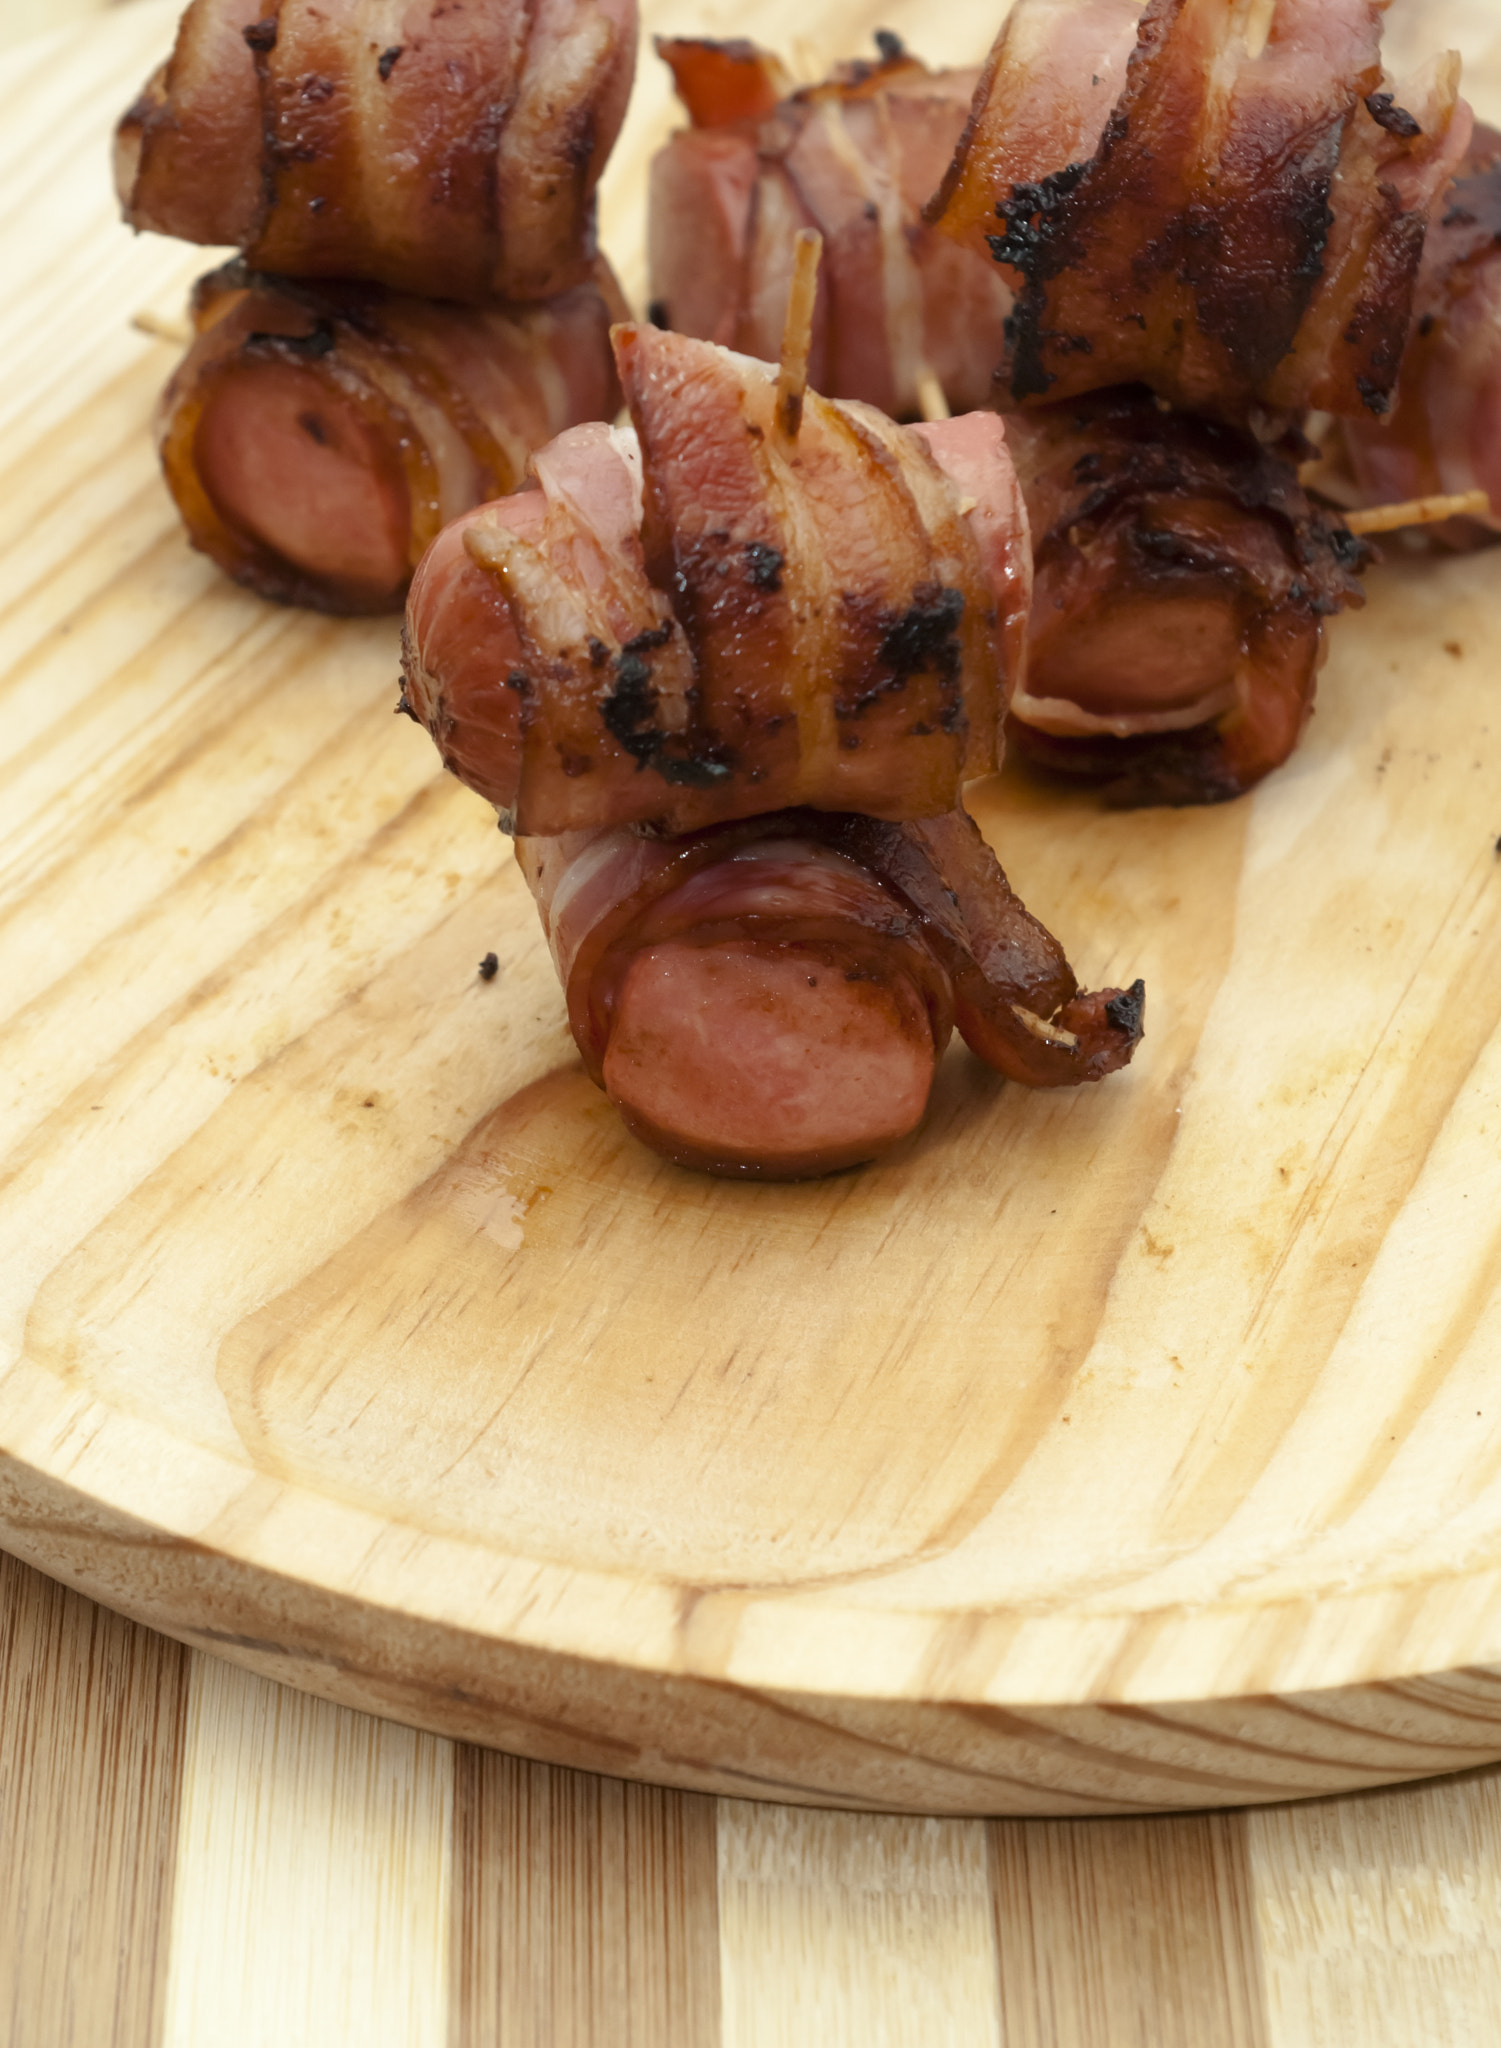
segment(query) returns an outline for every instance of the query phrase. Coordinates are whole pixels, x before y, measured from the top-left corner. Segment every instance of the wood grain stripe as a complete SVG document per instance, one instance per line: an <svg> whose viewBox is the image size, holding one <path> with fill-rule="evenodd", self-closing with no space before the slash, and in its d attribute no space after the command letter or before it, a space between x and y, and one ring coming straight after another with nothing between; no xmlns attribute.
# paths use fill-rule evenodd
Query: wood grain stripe
<svg viewBox="0 0 1501 2048"><path fill-rule="evenodd" d="M541 1765L463 1745L456 1751L450 2048L717 2048L720 2040L714 1801Z"/></svg>
<svg viewBox="0 0 1501 2048"><path fill-rule="evenodd" d="M1007 2048L1272 2048L1262 2007L1242 1815L1209 1814L1146 1820L990 1823L1001 2006Z"/></svg>
<svg viewBox="0 0 1501 2048"><path fill-rule="evenodd" d="M0 2035L9 2043L66 2048L152 2048L159 2034L180 1783L188 1653L178 1645L111 1614L0 1554Z"/></svg>
<svg viewBox="0 0 1501 2048"><path fill-rule="evenodd" d="M724 1992L724 2048L991 2048L1000 2048L1001 2034L984 1823L795 1810L722 1800L719 1810L720 1941Z"/></svg>
<svg viewBox="0 0 1501 2048"><path fill-rule="evenodd" d="M447 1944L452 1798L452 1744L291 1691L213 1657L191 1657L184 1777L162 2048L197 2048L230 2038L237 2048L291 2048L291 2044L358 2044L358 2048L442 2048L447 2028Z"/></svg>
<svg viewBox="0 0 1501 2048"><path fill-rule="evenodd" d="M1267 2000L1269 2048L1477 2048L1496 2041L1501 2012L1501 1869L1495 1849L1501 1834L1501 1778L1492 1767L1420 1789L1358 1795L1257 1812L1243 1817Z"/></svg>

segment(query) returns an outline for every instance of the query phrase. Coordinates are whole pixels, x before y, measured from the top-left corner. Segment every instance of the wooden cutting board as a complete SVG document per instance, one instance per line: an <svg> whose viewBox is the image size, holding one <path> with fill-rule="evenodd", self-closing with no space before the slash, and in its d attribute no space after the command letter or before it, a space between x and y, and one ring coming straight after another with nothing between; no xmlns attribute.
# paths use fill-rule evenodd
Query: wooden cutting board
<svg viewBox="0 0 1501 2048"><path fill-rule="evenodd" d="M119 228L104 174L109 121L168 40L170 12L146 3L11 60L0 98L5 377L0 394L0 1017L0 1522L7 1548L141 1620L325 1696L551 1761L752 1796L953 1812L1063 1813L1261 1801L1453 1769L1501 1751L1501 551L1439 563L1392 548L1363 613L1338 620L1308 743L1254 798L1217 810L1120 815L1007 777L974 801L1016 884L1094 986L1146 977L1149 1036L1129 1074L1072 1094L1028 1094L951 1052L924 1132L881 1166L805 1187L727 1186L672 1169L634 1144L581 1072L531 905L484 806L448 779L395 703L396 622L333 622L260 604L188 552L156 474L147 421L172 352L126 324L137 307L171 311L202 257ZM816 56L859 46L879 18L936 58L978 55L990 11L972 0L932 23L917 8L831 8ZM641 168L671 115L650 59L606 207L606 237L639 284ZM731 29L730 10L661 6L663 25ZM790 46L799 15L780 0L759 33Z"/></svg>

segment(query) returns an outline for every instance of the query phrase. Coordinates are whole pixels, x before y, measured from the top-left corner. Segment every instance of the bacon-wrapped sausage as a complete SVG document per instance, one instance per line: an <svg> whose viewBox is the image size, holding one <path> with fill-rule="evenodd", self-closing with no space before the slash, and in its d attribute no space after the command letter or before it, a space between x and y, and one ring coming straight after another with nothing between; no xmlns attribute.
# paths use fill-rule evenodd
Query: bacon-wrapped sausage
<svg viewBox="0 0 1501 2048"><path fill-rule="evenodd" d="M1364 602L1356 576L1369 552L1337 519L1310 506L1291 461L1239 429L1163 410L1134 389L1012 416L1007 428L1033 532L1035 579L1027 681L1011 700L1012 731L1027 758L1060 772L1103 781L1119 804L1208 802L1236 796L1288 757L1306 721L1325 650L1324 620L1339 609Z"/></svg>
<svg viewBox="0 0 1501 2048"><path fill-rule="evenodd" d="M829 397L865 400L896 418L919 416L923 371L933 374L956 412L987 406L1011 290L989 259L923 226L920 213L957 144L977 73L929 70L883 33L879 63L845 65L826 83L794 92L778 60L750 43L658 38L693 126L673 136L652 162L647 247L654 318L680 331L771 359L777 355L799 227L818 228L824 237L824 259L815 309L808 381Z"/></svg>
<svg viewBox="0 0 1501 2048"><path fill-rule="evenodd" d="M236 245L255 267L283 275L364 279L417 295L479 302L549 298L584 281L593 259L593 191L624 114L635 65L636 0L496 0L482 6L415 0L393 10L370 0L192 0L182 19L174 51L124 117L116 137L116 183L128 222L194 242Z"/></svg>
<svg viewBox="0 0 1501 2048"><path fill-rule="evenodd" d="M1060 0L1019 0L991 52L964 142L929 216L973 246L987 245L1018 291L1007 333L1006 374L1015 401L1053 400L1139 380L1184 409L1244 420L1255 406L1290 415L1315 406L1338 414L1383 413L1397 377L1429 211L1466 148L1471 114L1457 96L1458 58L1442 58L1399 88L1383 75L1379 59L1380 0L1278 0L1262 10L1229 7L1224 0L1148 0L1115 105L1094 148L1085 147L1117 74L1130 8L1089 0L1076 13L1099 26L1104 51L1087 92L1074 82L1062 87L1079 105L1066 148L1046 146L1061 85Z"/></svg>
<svg viewBox="0 0 1501 2048"><path fill-rule="evenodd" d="M991 413L904 429L868 407L805 396L795 436L780 412L776 371L723 349L645 326L615 329L616 356L635 431L580 427L532 458L539 487L486 507L444 533L419 568L408 604L405 699L457 774L528 835L645 822L672 834L797 803L897 818L937 815L955 806L962 781L995 765L998 721L1024 645L1031 570L1026 523L1000 420Z"/></svg>
<svg viewBox="0 0 1501 2048"><path fill-rule="evenodd" d="M1030 1086L1065 1086L1099 1078L1128 1062L1142 1031L1143 987L1082 995L1058 943L1026 913L972 822L962 813L907 826L795 809L669 841L620 830L517 841L517 855L538 902L585 1065L640 1138L679 1163L723 1174L797 1179L875 1158L917 1127L953 1022L987 1063Z"/></svg>
<svg viewBox="0 0 1501 2048"><path fill-rule="evenodd" d="M612 416L620 400L607 331L620 299L610 273L543 306L477 309L408 298L367 286L297 284L256 275L236 260L200 281L192 299L197 337L164 393L157 426L164 471L193 543L238 580L270 598L342 613L399 608L414 566L444 524L468 508L519 484L530 452L576 421Z"/></svg>
<svg viewBox="0 0 1501 2048"><path fill-rule="evenodd" d="M1501 132L1477 128L1470 157L1437 210L1425 252L1413 330L1403 362L1396 409L1385 423L1347 421L1343 438L1356 479L1375 503L1481 490L1491 497L1489 518L1447 522L1435 532L1448 545L1465 546L1501 530Z"/></svg>

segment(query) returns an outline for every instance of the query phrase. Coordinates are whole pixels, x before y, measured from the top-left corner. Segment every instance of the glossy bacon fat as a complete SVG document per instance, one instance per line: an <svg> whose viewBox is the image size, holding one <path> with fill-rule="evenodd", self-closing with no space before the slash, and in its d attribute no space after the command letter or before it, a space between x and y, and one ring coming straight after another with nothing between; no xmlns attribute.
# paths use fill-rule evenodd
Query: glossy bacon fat
<svg viewBox="0 0 1501 2048"><path fill-rule="evenodd" d="M1434 532L1448 545L1465 546L1501 530L1501 132L1477 128L1470 158L1438 207L1425 252L1413 331L1403 363L1396 407L1388 422L1347 422L1344 436L1353 471L1372 503L1482 490L1490 494L1490 518L1447 522Z"/></svg>
<svg viewBox="0 0 1501 2048"><path fill-rule="evenodd" d="M191 0L173 52L119 124L115 181L128 222L193 242L233 244L259 269L289 276L366 279L415 295L472 301L549 298L584 281L592 261L594 187L624 115L636 58L636 0L417 0L393 10L370 0Z"/></svg>
<svg viewBox="0 0 1501 2048"><path fill-rule="evenodd" d="M299 284L261 277L235 261L200 281L192 300L197 337L164 394L157 425L163 469L193 543L239 581L271 598L341 613L398 609L416 562L444 524L464 510L520 483L530 451L575 422L613 414L620 400L607 333L619 296L610 273L545 305L485 310L411 299L372 287Z"/></svg>
<svg viewBox="0 0 1501 2048"><path fill-rule="evenodd" d="M1308 504L1291 461L1239 429L1161 410L1145 392L1099 396L1011 417L1009 433L1034 535L1035 583L1026 686L1011 701L1012 732L1028 758L1062 773L1103 781L1119 804L1198 803L1235 797L1288 757L1306 723L1325 649L1324 620L1343 607L1363 602L1356 576L1368 551L1339 521Z"/></svg>
<svg viewBox="0 0 1501 2048"><path fill-rule="evenodd" d="M1099 1078L1128 1062L1142 1032L1143 988L1082 994L1057 942L1025 912L971 821L963 813L905 826L792 810L666 842L623 829L517 842L518 858L536 897L567 999L571 1027L587 1067L641 1139L678 1163L729 1175L800 1179L877 1157L916 1129L953 1023L988 1064L1030 1086L1065 1086Z"/></svg>
<svg viewBox="0 0 1501 2048"><path fill-rule="evenodd" d="M817 228L825 241L809 367L810 383L830 397L866 400L896 418L919 416L922 372L934 374L955 412L987 405L1011 289L990 260L923 226L920 213L958 142L977 75L972 71L930 71L884 35L880 62L842 66L826 83L794 92L778 59L752 44L676 38L656 42L694 125L674 136L652 161L647 249L655 319L682 332L770 359L777 355L798 228Z"/></svg>
<svg viewBox="0 0 1501 2048"><path fill-rule="evenodd" d="M995 765L998 720L1024 644L1031 569L1025 517L999 418L989 414L903 429L870 408L806 396L794 437L778 409L776 371L717 347L649 327L620 327L613 338L634 429L577 428L532 458L538 487L484 508L442 535L414 578L406 627L406 702L433 735L448 766L526 835L647 822L672 834L797 803L897 818L938 815L954 806L962 780Z"/></svg>
<svg viewBox="0 0 1501 2048"><path fill-rule="evenodd" d="M1400 86L1384 76L1379 60L1380 0L1150 0L1135 25L1121 0L1018 0L992 51L957 158L929 216L972 246L986 245L1014 286L1018 301L1007 327L1005 376L1014 401L1037 403L1140 380L1185 409L1243 420L1253 408L1379 415L1388 408L1404 343L1428 213L1465 149L1471 116L1457 96L1458 59L1445 57ZM1091 35L1098 39L1099 61L1071 69Z"/></svg>

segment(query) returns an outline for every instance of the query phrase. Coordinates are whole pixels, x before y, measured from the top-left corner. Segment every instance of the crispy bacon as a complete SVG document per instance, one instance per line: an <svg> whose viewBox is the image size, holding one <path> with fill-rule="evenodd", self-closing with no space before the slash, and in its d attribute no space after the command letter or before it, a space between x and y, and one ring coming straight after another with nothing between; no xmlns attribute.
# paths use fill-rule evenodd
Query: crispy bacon
<svg viewBox="0 0 1501 2048"><path fill-rule="evenodd" d="M1110 113L1119 98L1136 40L1144 0L1016 0L1003 22L979 76L965 129L925 216L952 237L967 240L975 250L988 249L999 198L1015 188L1041 184L1067 167L1085 164L1096 154Z"/></svg>
<svg viewBox="0 0 1501 2048"><path fill-rule="evenodd" d="M1244 420L1256 406L1287 415L1313 406L1341 414L1383 413L1395 383L1429 211L1465 148L1471 115L1457 96L1458 59L1442 59L1401 87L1380 71L1380 0L1273 0L1253 10L1218 0L1148 0L1119 95L1094 148L1086 142L1115 74L1129 9L1090 0L1072 10L1076 23L1099 26L1101 86L1079 93L1072 131L1049 144L1060 80L1059 0L1020 0L992 52L969 129L930 216L972 246L985 242L1018 293L1006 336L1006 377L1013 400L1028 404L1140 381L1185 409Z"/></svg>
<svg viewBox="0 0 1501 2048"><path fill-rule="evenodd" d="M516 842L518 857L540 907L583 1061L641 1139L680 1164L746 1177L805 1178L880 1156L921 1122L936 1062L955 1022L981 1059L1028 1086L1065 1086L1098 1079L1128 1062L1142 1033L1143 987L1083 995L1056 941L1026 913L973 824L962 812L913 826L793 809L669 841L622 829Z"/></svg>
<svg viewBox="0 0 1501 2048"><path fill-rule="evenodd" d="M1436 212L1426 249L1416 308L1417 317L1402 366L1397 405L1388 422L1345 422L1344 443L1357 481L1374 504L1481 489L1490 495L1489 518L1445 522L1434 534L1450 546L1472 545L1501 529L1501 132L1477 127L1470 156Z"/></svg>
<svg viewBox="0 0 1501 2048"><path fill-rule="evenodd" d="M1369 551L1334 518L1312 508L1291 460L1237 428L1170 412L1136 389L1013 416L1007 424L1034 536L1035 577L1027 683L1011 700L1012 731L1027 758L1056 771L1103 782L1120 804L1211 802L1237 796L1288 757L1309 715L1329 615L1363 601L1356 575Z"/></svg>
<svg viewBox="0 0 1501 2048"><path fill-rule="evenodd" d="M636 0L502 0L480 7L416 0L392 12L369 0L191 0L172 53L119 124L115 182L129 223L194 242L236 245L254 267L288 276L362 278L414 295L474 301L547 299L586 280L593 258L593 195L623 117L636 59Z"/></svg>
<svg viewBox="0 0 1501 2048"><path fill-rule="evenodd" d="M938 815L954 806L962 781L995 765L997 728L1023 635L1031 584L1025 517L999 418L989 413L922 429L901 428L870 408L806 395L795 441L777 416L774 370L684 336L625 325L613 337L634 433L581 427L532 458L538 487L482 509L443 534L418 570L407 611L406 694L452 769L528 835L644 822L671 834L796 803L896 818Z"/></svg>
<svg viewBox="0 0 1501 2048"><path fill-rule="evenodd" d="M267 597L341 613L399 608L414 566L446 521L521 482L529 453L572 423L614 413L620 397L607 335L620 293L602 262L599 280L539 306L479 309L412 299L369 286L300 284L258 276L237 260L201 279L192 298L196 339L164 393L157 426L164 472L194 544L234 577Z"/></svg>
<svg viewBox="0 0 1501 2048"><path fill-rule="evenodd" d="M675 90L696 130L721 128L743 121L757 121L773 114L782 100L791 96L795 88L790 74L778 57L745 38L718 40L706 38L656 37L655 49L672 71Z"/></svg>
<svg viewBox="0 0 1501 2048"><path fill-rule="evenodd" d="M887 35L879 62L844 65L825 83L794 92L778 59L750 43L677 38L657 40L693 123L660 150L651 168L648 243L651 297L662 324L766 358L776 356L791 274L793 237L800 227L816 228L824 237L824 259L815 314L809 381L829 396L865 400L898 419L919 415L924 371L935 376L955 411L989 404L998 337L1012 294L992 263L922 226L921 208L954 150L977 74L972 71L930 71Z"/></svg>

